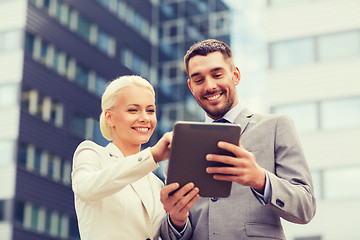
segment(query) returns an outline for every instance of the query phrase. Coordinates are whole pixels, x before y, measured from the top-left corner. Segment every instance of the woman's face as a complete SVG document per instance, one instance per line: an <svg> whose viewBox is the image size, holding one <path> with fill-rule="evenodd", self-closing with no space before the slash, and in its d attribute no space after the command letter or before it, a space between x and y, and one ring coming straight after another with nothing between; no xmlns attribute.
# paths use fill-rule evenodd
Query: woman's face
<svg viewBox="0 0 360 240"><path fill-rule="evenodd" d="M122 146L126 148L131 146L138 147L142 144L148 142L155 128L157 121L156 116L155 97L150 90L144 87L136 86L132 86L130 87L126 87L122 89L117 103L114 108L106 113L106 118L108 125L112 127L113 135L113 143L119 147Z"/></svg>

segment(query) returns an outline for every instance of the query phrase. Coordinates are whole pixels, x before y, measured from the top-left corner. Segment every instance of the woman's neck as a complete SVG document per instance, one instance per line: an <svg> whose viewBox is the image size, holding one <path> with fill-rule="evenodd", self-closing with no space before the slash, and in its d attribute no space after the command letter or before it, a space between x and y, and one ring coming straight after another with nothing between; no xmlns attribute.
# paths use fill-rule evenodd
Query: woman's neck
<svg viewBox="0 0 360 240"><path fill-rule="evenodd" d="M141 145L130 144L132 143L115 142L113 141L114 144L118 147L125 157L131 155L135 154L140 152L141 146Z"/></svg>

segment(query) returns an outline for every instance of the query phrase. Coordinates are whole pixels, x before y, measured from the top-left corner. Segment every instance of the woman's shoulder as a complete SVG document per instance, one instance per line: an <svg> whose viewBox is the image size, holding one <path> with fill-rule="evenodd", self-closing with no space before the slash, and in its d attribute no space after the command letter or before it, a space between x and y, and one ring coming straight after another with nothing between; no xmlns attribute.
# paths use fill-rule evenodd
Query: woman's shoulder
<svg viewBox="0 0 360 240"><path fill-rule="evenodd" d="M75 154L78 153L88 150L93 151L91 152L101 153L105 151L106 151L104 147L90 140L86 140L82 142L78 145L78 146L75 151Z"/></svg>
<svg viewBox="0 0 360 240"><path fill-rule="evenodd" d="M89 148L94 149L104 148L103 147L94 142L90 140L85 140L79 144L77 148L77 150Z"/></svg>

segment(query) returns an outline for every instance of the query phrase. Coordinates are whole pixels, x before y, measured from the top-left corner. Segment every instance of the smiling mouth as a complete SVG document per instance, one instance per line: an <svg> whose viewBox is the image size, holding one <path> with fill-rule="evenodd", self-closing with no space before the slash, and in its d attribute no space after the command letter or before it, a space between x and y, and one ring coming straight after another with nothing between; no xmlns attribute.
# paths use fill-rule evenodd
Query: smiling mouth
<svg viewBox="0 0 360 240"><path fill-rule="evenodd" d="M135 127L131 128L138 132L141 133L148 133L150 129L151 128L145 127Z"/></svg>
<svg viewBox="0 0 360 240"><path fill-rule="evenodd" d="M213 101L219 99L222 95L222 93L219 93L214 95L206 97L204 98L211 101Z"/></svg>

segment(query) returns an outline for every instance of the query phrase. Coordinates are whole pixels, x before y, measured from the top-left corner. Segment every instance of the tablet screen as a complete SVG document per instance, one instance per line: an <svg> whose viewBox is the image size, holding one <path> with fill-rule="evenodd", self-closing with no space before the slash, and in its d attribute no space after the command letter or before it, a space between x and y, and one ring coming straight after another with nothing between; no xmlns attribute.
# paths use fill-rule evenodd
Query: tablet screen
<svg viewBox="0 0 360 240"><path fill-rule="evenodd" d="M222 181L213 179L213 175L206 172L206 168L210 166L223 166L223 163L210 162L205 159L206 154L210 154L233 155L233 154L217 147L217 143L220 141L226 141L238 145L241 131L240 126L236 124L222 123L216 123L188 122L182 121L176 123L174 127L172 145L171 149L167 175L167 184L175 182L179 183L181 187L190 182L193 182L199 189L200 196L205 197L228 197L230 194L232 182Z"/></svg>

